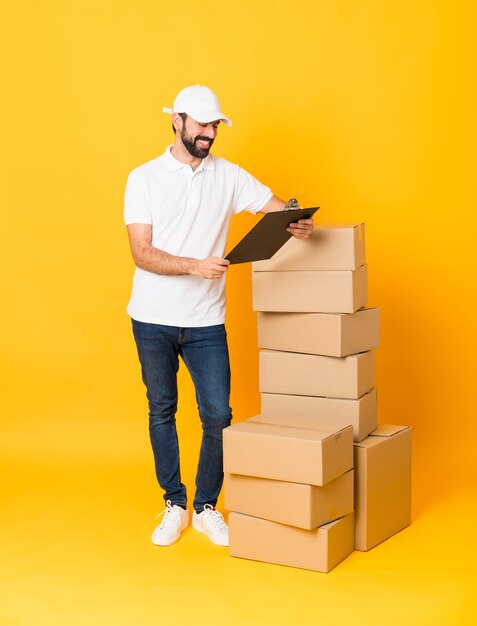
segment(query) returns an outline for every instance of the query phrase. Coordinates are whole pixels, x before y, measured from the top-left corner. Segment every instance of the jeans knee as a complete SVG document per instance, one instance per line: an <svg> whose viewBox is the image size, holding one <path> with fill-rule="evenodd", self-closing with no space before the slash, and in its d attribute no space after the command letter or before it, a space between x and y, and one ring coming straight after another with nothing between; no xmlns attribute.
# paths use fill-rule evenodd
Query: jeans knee
<svg viewBox="0 0 477 626"><path fill-rule="evenodd" d="M204 433L209 435L216 439L222 439L222 430L230 425L232 418L231 411L229 407L227 410L219 413L211 413L201 416L203 429Z"/></svg>
<svg viewBox="0 0 477 626"><path fill-rule="evenodd" d="M151 403L149 405L149 429L153 428L156 426L160 426L168 424L174 425L176 420L175 418L176 410L176 406L163 406Z"/></svg>

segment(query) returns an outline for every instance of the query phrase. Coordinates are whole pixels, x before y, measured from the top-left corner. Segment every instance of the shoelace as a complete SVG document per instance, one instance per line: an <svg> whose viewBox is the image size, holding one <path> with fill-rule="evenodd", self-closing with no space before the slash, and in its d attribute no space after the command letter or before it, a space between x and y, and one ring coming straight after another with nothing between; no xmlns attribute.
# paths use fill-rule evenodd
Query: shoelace
<svg viewBox="0 0 477 626"><path fill-rule="evenodd" d="M213 524L218 532L225 531L227 530L227 526L224 519L222 514L209 504L204 504L204 510L205 512L204 517L206 517L209 522Z"/></svg>
<svg viewBox="0 0 477 626"><path fill-rule="evenodd" d="M157 515L155 519L158 519L161 515L165 515L160 525L161 529L166 529L172 527L176 521L181 522L181 515L179 510L172 504L170 500L167 500L166 505L166 509L161 512Z"/></svg>

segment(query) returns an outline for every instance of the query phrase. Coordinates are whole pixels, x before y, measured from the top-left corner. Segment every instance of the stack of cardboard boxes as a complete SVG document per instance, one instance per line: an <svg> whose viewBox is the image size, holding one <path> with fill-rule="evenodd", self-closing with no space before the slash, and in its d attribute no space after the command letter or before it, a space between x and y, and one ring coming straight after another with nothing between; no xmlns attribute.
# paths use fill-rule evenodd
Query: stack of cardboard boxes
<svg viewBox="0 0 477 626"><path fill-rule="evenodd" d="M376 391L374 387L374 349L379 345L379 309L363 308L367 301L367 266L365 262L364 224L349 226L319 226L307 241L290 240L271 260L253 263L253 303L258 315L258 339L260 355L261 414L224 430L225 507L231 511L229 518L230 555L327 572L355 549L368 550L410 523L410 429L406 427L377 426Z"/></svg>

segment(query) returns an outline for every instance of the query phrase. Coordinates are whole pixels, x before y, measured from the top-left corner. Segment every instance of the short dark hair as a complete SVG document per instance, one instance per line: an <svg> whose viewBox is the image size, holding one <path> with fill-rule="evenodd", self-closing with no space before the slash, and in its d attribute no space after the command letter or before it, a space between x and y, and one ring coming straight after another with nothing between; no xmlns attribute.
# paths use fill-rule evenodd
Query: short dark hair
<svg viewBox="0 0 477 626"><path fill-rule="evenodd" d="M179 113L178 112L184 123L187 116L187 114L183 112ZM176 128L175 130L173 123L172 125L172 129L174 134L176 133Z"/></svg>

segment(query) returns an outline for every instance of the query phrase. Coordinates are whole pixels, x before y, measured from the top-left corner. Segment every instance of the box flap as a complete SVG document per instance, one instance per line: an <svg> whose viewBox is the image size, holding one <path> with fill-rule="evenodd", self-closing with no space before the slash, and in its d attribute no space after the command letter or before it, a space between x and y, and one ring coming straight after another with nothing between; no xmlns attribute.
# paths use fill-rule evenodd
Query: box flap
<svg viewBox="0 0 477 626"><path fill-rule="evenodd" d="M314 429L298 428L292 426L271 424L267 423L254 422L250 420L247 420L228 427L225 431L241 433L248 433L259 436L267 436L305 440L319 441L323 441L329 438L333 434L328 431L322 431Z"/></svg>
<svg viewBox="0 0 477 626"><path fill-rule="evenodd" d="M315 226L315 230L322 229L327 229L331 228L336 229L343 229L356 228L360 229L364 226L364 222L351 222L347 223L343 223L319 224Z"/></svg>
<svg viewBox="0 0 477 626"><path fill-rule="evenodd" d="M409 426L395 425L391 425L385 424L387 425L379 425L375 430L371 432L369 436L384 437L390 437L400 432L409 428Z"/></svg>
<svg viewBox="0 0 477 626"><path fill-rule="evenodd" d="M344 425L334 423L325 419L319 420L313 417L293 416L294 417L275 415L258 415L247 420L248 422L265 424L269 424L286 427L291 427L298 430L303 429L329 433L328 436L332 436L353 427L350 425Z"/></svg>
<svg viewBox="0 0 477 626"><path fill-rule="evenodd" d="M359 442L354 442L354 448L370 448L384 442L394 436L407 430L411 430L409 426L390 425L380 425L378 428L371 432L366 438Z"/></svg>

